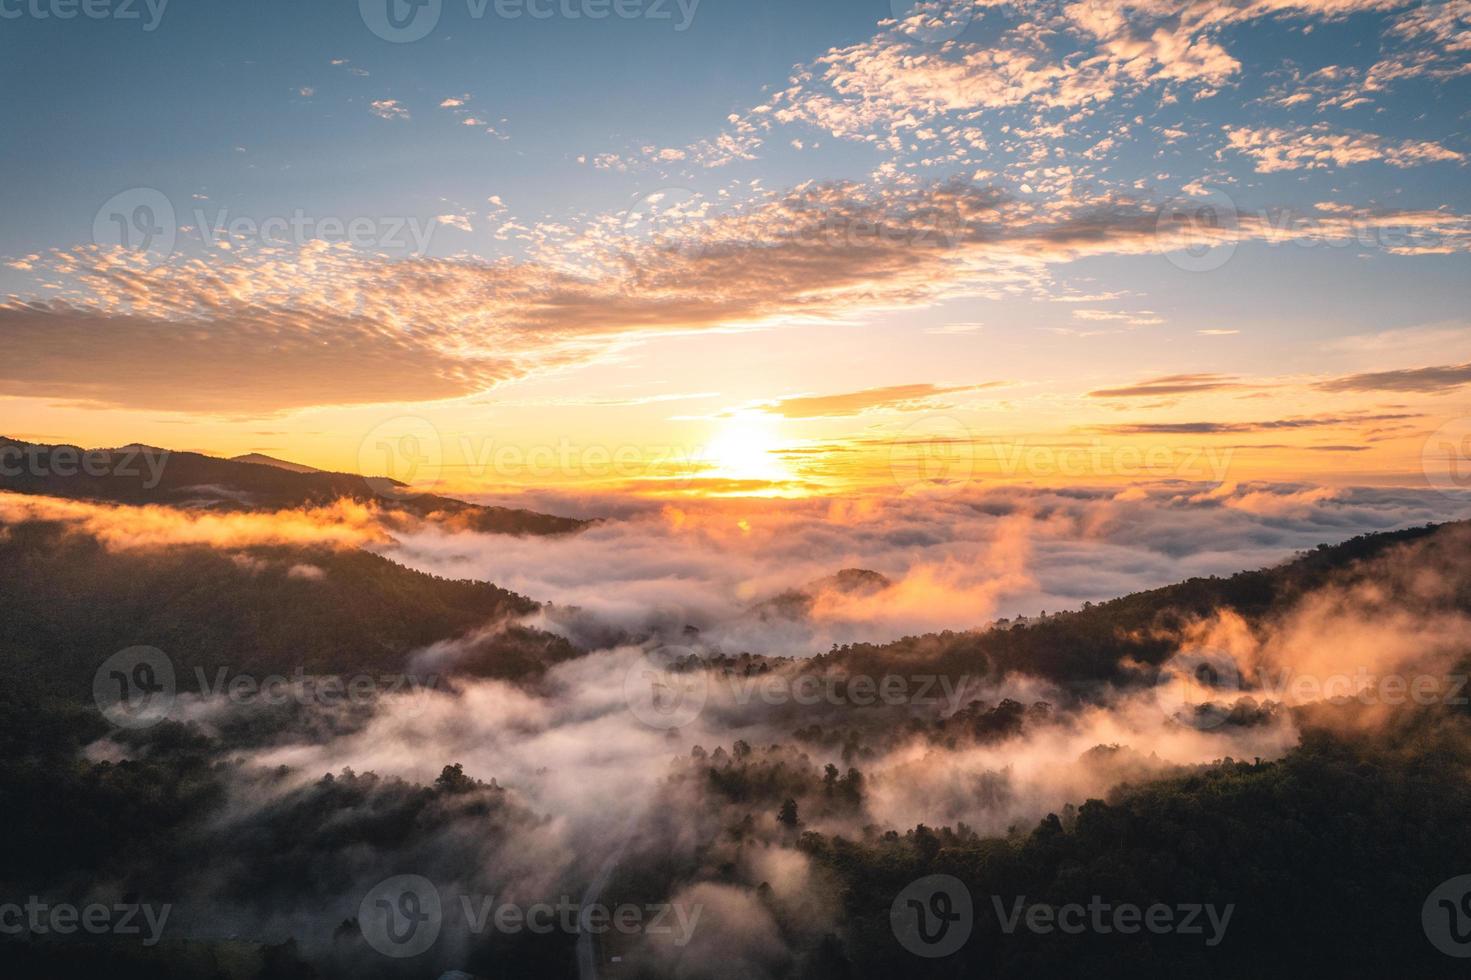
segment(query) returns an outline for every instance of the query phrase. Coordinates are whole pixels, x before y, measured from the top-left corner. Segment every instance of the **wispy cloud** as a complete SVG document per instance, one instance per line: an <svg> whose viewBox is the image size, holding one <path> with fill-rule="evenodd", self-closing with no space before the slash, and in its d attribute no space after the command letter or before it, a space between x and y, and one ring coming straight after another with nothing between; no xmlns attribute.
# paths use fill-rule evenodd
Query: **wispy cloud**
<svg viewBox="0 0 1471 980"><path fill-rule="evenodd" d="M1437 366L1363 373L1320 382L1316 385L1319 389L1332 392L1366 392L1381 391L1435 393L1451 391L1471 383L1471 363L1466 364Z"/></svg>
<svg viewBox="0 0 1471 980"><path fill-rule="evenodd" d="M1089 392L1090 397L1108 398L1152 397L1188 394L1234 389L1244 387L1237 378L1220 374L1199 373L1166 376L1143 381L1133 385L1107 389L1102 389Z"/></svg>
<svg viewBox="0 0 1471 980"><path fill-rule="evenodd" d="M883 387L830 395L799 397L780 400L766 407L767 411L790 418L844 417L875 410L912 411L931 406L939 396L980 390L1000 386L1003 382L989 382L976 385L944 387L926 383Z"/></svg>

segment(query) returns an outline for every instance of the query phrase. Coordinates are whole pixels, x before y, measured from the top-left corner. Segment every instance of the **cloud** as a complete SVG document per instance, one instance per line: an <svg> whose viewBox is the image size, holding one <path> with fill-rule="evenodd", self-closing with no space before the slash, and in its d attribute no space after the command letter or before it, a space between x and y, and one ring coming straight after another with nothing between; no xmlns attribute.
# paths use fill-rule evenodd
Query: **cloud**
<svg viewBox="0 0 1471 980"><path fill-rule="evenodd" d="M699 196L663 207L632 229L625 214L605 214L555 238L543 230L528 235L529 255L518 259L393 259L315 240L299 247L247 245L206 262L179 255L151 267L145 256L95 246L53 251L32 262L48 299L0 303L0 326L11 354L0 366L0 392L147 409L260 414L307 407L448 399L472 394L538 371L598 360L655 334L841 320L885 310L920 307L963 296L998 296L1046 284L1050 266L1092 256L1156 254L1199 242L1195 225L1162 220L1158 203L1108 194L1051 199L1015 198L987 185L953 180L913 186L809 183L744 204L723 205ZM1390 251L1446 253L1471 248L1471 221L1448 211L1349 212L1327 212L1306 227L1285 227L1269 216L1243 215L1221 240L1357 241L1369 230L1395 233ZM78 373L77 363L107 362L111 371Z"/></svg>
<svg viewBox="0 0 1471 980"><path fill-rule="evenodd" d="M765 406L765 410L789 418L845 417L875 410L911 411L921 409L941 395L979 390L999 386L1002 382L991 382L980 385L944 387L931 384L914 384L884 387L831 395L787 398Z"/></svg>
<svg viewBox="0 0 1471 980"><path fill-rule="evenodd" d="M849 499L688 501L673 505L614 495L535 494L494 501L556 512L613 517L569 539L447 535L433 528L395 536L395 543L377 549L393 560L445 577L481 576L524 595L582 611L535 624L584 640L585 616L641 636L661 629L677 643L687 625L699 628L704 643L726 649L798 655L826 650L831 643L886 639L931 630L973 628L996 616L1069 608L1196 575L1222 574L1272 563L1296 550L1368 530L1404 526L1465 512L1468 502L1425 491L1346 490L1326 493L1296 485L1181 485L1139 485L1129 500L1111 489L976 488L947 497L872 495ZM808 620L766 620L750 615L755 604L789 590L808 588L849 567L877 571L894 583L878 601L827 591Z"/></svg>
<svg viewBox="0 0 1471 980"><path fill-rule="evenodd" d="M1193 707L1177 679L1197 675L1189 651L1206 650L1241 678L1220 696L1304 704L1296 679L1359 681L1413 671L1443 676L1463 653L1469 625L1454 603L1466 590L1464 530L1426 551L1392 551L1360 577L1298 596L1276 615L1250 624L1227 612L1161 629L1157 638L1176 654L1134 687L1067 690L1025 673L967 679L926 706L774 701L735 671L712 670L701 710L675 731L651 727L630 711L627 682L648 672L646 649L671 636L702 653L771 649L800 659L762 672L762 680L820 670L800 658L847 634L878 642L923 623L971 622L997 605L1012 612L1080 605L1087 598L1272 563L1325 540L1443 517L1471 502L1427 491L1261 484L1206 487L1174 483L1112 490L983 487L952 498L713 502L679 510L621 498L603 501L620 516L567 541L505 539L430 531L375 547L427 570L530 580L559 605L543 615L580 639L645 628L639 640L616 639L553 667L533 685L460 677L452 684L383 693L366 706L296 701L275 707L238 698L180 693L173 717L190 722L188 745L205 754L223 791L173 852L191 860L153 860L151 881L189 912L180 934L226 922L244 938L295 936L303 956L325 963L352 953L352 930L338 929L386 874L424 874L454 910L462 893L520 903L631 894L701 911L687 944L636 942L622 952L641 976L709 976L734 963L746 975L788 973L796 950L840 928L844 911L820 868L775 821L759 777L779 766L774 791L798 795L807 828L860 840L863 832L960 823L995 836L1110 791L1227 757L1277 759L1299 739L1292 714L1269 707L1246 712L1252 723L1198 729L1180 721ZM885 569L930 605L884 591L867 603L814 602L814 620L780 626L750 619L749 598L852 558ZM86 750L92 761L179 750L178 728L109 735ZM846 811L822 806L821 766L861 767L861 788ZM446 916L430 972L466 966L472 947L457 916ZM1018 700L1014 726L970 732L1002 697ZM734 780L741 798L724 796L712 774L736 753L749 780ZM799 727L838 730L863 752L850 760L843 745L792 735ZM304 836L298 829L326 814L335 833ZM902 646L915 665L944 639ZM925 578L947 566L949 591L932 593ZM381 958L347 970L357 976L381 968ZM304 869L288 881L271 868Z"/></svg>
<svg viewBox="0 0 1471 980"><path fill-rule="evenodd" d="M1253 158L1259 173L1346 166L1379 161L1399 169L1445 161L1464 162L1464 155L1432 141L1420 140L1394 140L1367 133L1333 133L1325 123L1297 129L1226 127L1230 148Z"/></svg>
<svg viewBox="0 0 1471 980"><path fill-rule="evenodd" d="M1439 394L1457 389L1471 382L1471 363L1458 365L1433 366L1413 369L1403 369L1363 373L1319 382L1315 387L1330 392L1362 392L1389 391Z"/></svg>
<svg viewBox="0 0 1471 980"><path fill-rule="evenodd" d="M410 118L410 112L395 100L391 99L373 100L370 105L370 111L381 118L388 120L405 120Z"/></svg>
<svg viewBox="0 0 1471 980"><path fill-rule="evenodd" d="M327 507L267 513L184 510L165 506L123 506L0 491L0 524L40 521L58 522L101 541L107 547L119 550L187 545L206 545L219 548L235 548L265 545L320 545L343 548L390 544L389 524L402 519L402 514L391 521L378 509L343 499ZM319 578L323 571L302 564L291 571L296 578Z"/></svg>
<svg viewBox="0 0 1471 980"><path fill-rule="evenodd" d="M1400 420L1421 417L1414 414L1379 414L1375 415L1319 416L1248 422L1183 422L1161 423L1129 423L1094 427L1093 431L1124 435L1139 434L1202 434L1245 433L1327 427L1352 426L1370 422Z"/></svg>
<svg viewBox="0 0 1471 980"><path fill-rule="evenodd" d="M1243 387L1234 377L1218 374L1198 373L1167 376L1143 381L1134 385L1109 389L1102 389L1089 392L1089 397L1102 398L1153 397L1165 395L1176 395L1233 389Z"/></svg>
<svg viewBox="0 0 1471 980"><path fill-rule="evenodd" d="M488 353L458 352L439 347L432 337L300 304L270 308L222 308L202 322L57 304L0 307L0 331L13 349L27 354L0 361L0 387L13 394L59 398L86 404L228 414L270 412L327 404L354 404L442 399L477 392L523 373L525 369ZM77 357L89 349L108 366L105 371L77 372Z"/></svg>

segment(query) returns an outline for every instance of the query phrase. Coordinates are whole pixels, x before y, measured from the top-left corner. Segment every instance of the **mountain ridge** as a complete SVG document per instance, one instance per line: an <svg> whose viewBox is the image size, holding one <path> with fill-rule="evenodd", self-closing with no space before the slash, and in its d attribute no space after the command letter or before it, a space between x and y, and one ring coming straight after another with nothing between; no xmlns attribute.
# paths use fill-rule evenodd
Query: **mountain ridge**
<svg viewBox="0 0 1471 980"><path fill-rule="evenodd" d="M63 444L36 443L0 436L0 490L131 505L161 504L192 509L267 511L326 506L343 499L364 503L386 503L420 517L450 524L457 530L524 535L551 535L575 533L595 522L519 509L481 505L437 494L413 492L401 481L326 471L300 471L277 466L133 444L116 448L83 449Z"/></svg>

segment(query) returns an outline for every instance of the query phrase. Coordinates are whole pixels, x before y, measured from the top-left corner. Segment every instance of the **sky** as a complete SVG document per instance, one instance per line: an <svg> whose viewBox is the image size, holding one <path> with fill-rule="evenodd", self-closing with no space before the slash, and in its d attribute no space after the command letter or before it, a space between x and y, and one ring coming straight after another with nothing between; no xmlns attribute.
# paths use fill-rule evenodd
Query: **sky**
<svg viewBox="0 0 1471 980"><path fill-rule="evenodd" d="M0 167L0 433L33 441L155 445L229 455L253 452L469 493L547 486L674 494L807 495L978 482L1101 483L1164 479L1463 486L1471 476L1471 182L1471 0L1231 0L1222 3L848 0L385 0L192 4L139 0L0 0Z"/></svg>

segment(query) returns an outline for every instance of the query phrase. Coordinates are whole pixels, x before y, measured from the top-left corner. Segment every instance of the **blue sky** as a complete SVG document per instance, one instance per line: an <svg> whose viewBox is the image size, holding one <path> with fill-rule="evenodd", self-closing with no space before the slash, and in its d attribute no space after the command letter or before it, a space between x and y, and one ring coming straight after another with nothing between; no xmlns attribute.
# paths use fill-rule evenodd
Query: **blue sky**
<svg viewBox="0 0 1471 980"><path fill-rule="evenodd" d="M185 420L202 449L277 449L340 464L377 420L409 413L450 429L533 431L566 409L559 428L701 440L734 414L778 415L782 399L874 392L832 416L782 420L767 449L901 431L918 412L951 412L967 425L1066 440L1156 418L1183 425L1224 414L1243 424L1305 417L1324 446L1362 441L1374 415L1414 414L1395 453L1313 462L1380 479L1414 466L1431 424L1463 416L1462 383L1397 375L1380 390L1335 379L1466 364L1470 30L1467 0L1240 0L1219 4L938 0L922 3L622 0L626 16L566 16L600 9L599 0L557 0L542 19L446 0L423 39L393 44L369 27L390 2L127 5L60 20L67 0L0 1L5 183L0 191L1 329L21 354L0 390L22 436L158 439ZM1091 392L1178 374L1227 379L1150 401L1101 400ZM77 380L66 366L89 354L132 371L135 381ZM170 227L148 253L130 253L112 218ZM882 393L923 384L949 394L887 401ZM434 13L390 0L411 26ZM314 251L353 228L353 249ZM1262 470L1290 471L1298 444ZM1383 409L1409 397L1430 401L1403 413Z"/></svg>

